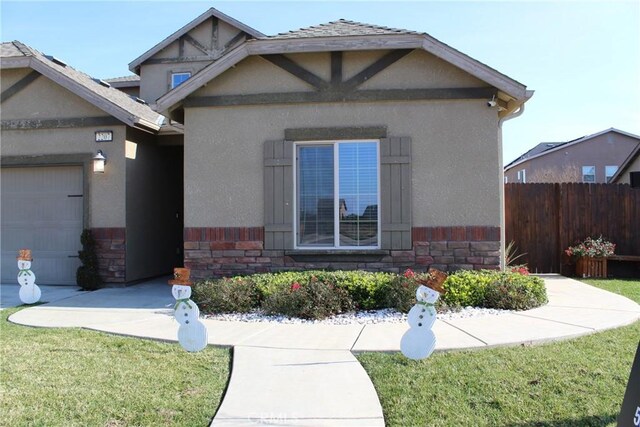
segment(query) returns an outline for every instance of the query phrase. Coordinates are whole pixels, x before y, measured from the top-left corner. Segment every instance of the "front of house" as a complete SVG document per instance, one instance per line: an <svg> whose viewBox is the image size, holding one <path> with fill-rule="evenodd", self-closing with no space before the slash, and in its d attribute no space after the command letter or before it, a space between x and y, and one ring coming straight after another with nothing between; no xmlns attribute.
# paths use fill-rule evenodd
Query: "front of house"
<svg viewBox="0 0 640 427"><path fill-rule="evenodd" d="M13 101L44 96L29 85L5 102L3 88L3 207L5 199L5 171L19 171L27 177L43 170L30 156L83 155L85 167L78 184L91 191L84 199L81 227L94 229L99 240L102 272L106 280L127 282L165 273L182 261L195 277L305 268L334 268L397 271L409 267L419 269L497 268L500 264L502 201L501 123L519 110L532 94L525 86L424 34L343 20L269 37L211 8L131 63L129 68L139 76L139 94L164 122L155 129L140 129L117 118L98 128L78 125L74 132L83 134L74 145L65 138L48 141L59 129L13 129L5 122L32 116L39 106L14 111ZM108 159L105 174L93 174L86 165L100 148ZM95 142L93 136L99 130L112 130L115 142ZM135 78L113 82L136 94ZM3 261L15 250L2 239ZM3 55L2 86L9 87L8 76ZM48 167L62 167L63 156ZM15 238L11 245L29 246ZM118 270L119 277L109 276L109 270ZM46 115L58 114L54 107Z"/></svg>

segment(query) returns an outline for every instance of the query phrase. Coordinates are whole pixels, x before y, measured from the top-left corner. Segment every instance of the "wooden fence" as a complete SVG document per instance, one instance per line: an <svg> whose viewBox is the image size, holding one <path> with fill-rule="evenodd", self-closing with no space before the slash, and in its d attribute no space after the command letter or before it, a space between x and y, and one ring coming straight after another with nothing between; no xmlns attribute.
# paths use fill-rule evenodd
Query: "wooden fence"
<svg viewBox="0 0 640 427"><path fill-rule="evenodd" d="M506 242L514 241L519 253L527 253L520 260L527 263L532 272L571 274L571 268L563 250L588 236L596 237L602 236L616 244L616 254L629 255L640 255L640 189L634 189L627 185L603 184L565 183L561 184L505 184L505 222Z"/></svg>

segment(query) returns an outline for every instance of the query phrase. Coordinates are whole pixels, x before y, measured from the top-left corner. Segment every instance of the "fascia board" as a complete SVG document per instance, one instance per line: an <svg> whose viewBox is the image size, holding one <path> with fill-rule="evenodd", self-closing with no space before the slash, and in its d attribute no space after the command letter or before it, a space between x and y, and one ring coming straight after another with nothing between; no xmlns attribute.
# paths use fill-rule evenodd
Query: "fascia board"
<svg viewBox="0 0 640 427"><path fill-rule="evenodd" d="M304 53L338 51L371 50L396 49L414 49L422 47L422 42L424 35L387 35L351 36L347 37L341 36L331 37L311 38L263 39L247 41L248 50L251 55L280 54L289 53Z"/></svg>
<svg viewBox="0 0 640 427"><path fill-rule="evenodd" d="M528 100L526 86L514 80L468 56L448 46L429 36L424 35L423 49L428 52L459 68L475 77L488 83L507 94L521 101Z"/></svg>
<svg viewBox="0 0 640 427"><path fill-rule="evenodd" d="M27 68L31 68L31 56L17 56L13 57L4 57L0 58L0 69L8 69Z"/></svg>

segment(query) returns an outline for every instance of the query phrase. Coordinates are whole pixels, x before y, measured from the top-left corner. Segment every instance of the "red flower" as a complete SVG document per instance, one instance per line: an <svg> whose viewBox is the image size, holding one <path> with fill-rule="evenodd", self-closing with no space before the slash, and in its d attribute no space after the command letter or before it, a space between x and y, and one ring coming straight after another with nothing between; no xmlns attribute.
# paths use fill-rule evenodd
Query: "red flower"
<svg viewBox="0 0 640 427"><path fill-rule="evenodd" d="M415 277L415 273L410 269L407 269L404 273L404 277L410 279Z"/></svg>
<svg viewBox="0 0 640 427"><path fill-rule="evenodd" d="M291 286L291 291L295 291L299 290L301 286L300 285L298 282L294 282Z"/></svg>

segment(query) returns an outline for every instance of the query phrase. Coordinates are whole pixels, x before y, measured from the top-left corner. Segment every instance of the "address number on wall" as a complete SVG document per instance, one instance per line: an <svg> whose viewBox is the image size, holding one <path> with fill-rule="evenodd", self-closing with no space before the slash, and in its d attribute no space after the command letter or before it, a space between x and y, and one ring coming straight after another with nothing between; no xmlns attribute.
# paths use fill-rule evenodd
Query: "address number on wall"
<svg viewBox="0 0 640 427"><path fill-rule="evenodd" d="M95 141L98 142L109 142L113 141L113 132L111 131L96 131L95 134Z"/></svg>

